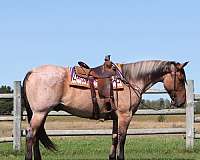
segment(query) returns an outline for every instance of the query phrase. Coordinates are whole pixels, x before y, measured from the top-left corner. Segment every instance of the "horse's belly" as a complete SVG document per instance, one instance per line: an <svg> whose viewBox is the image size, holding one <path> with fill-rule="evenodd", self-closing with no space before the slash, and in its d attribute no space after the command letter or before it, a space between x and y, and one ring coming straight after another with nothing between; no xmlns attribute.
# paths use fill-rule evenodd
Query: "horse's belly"
<svg viewBox="0 0 200 160"><path fill-rule="evenodd" d="M84 90L71 87L70 87L67 92L62 99L62 104L63 102L64 107L63 109L68 112L72 114L73 115L83 117L91 117L93 113L93 106L91 96L90 90Z"/></svg>

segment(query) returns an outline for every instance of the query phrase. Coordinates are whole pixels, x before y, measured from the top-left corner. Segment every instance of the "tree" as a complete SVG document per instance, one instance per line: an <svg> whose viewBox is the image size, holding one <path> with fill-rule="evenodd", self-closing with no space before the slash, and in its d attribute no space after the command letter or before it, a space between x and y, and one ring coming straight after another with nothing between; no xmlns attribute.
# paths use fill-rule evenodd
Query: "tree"
<svg viewBox="0 0 200 160"><path fill-rule="evenodd" d="M156 109L154 110L159 109L165 109L170 107L170 101L167 99L159 98L161 99L155 100L148 100L142 99L139 107L141 109Z"/></svg>
<svg viewBox="0 0 200 160"><path fill-rule="evenodd" d="M5 93L13 93L13 91L10 86L2 85L0 88L0 94Z"/></svg>
<svg viewBox="0 0 200 160"><path fill-rule="evenodd" d="M13 108L13 100L11 99L0 99L0 114L10 114L12 112ZM0 94L7 93L13 93L13 91L10 86L2 85L0 88Z"/></svg>

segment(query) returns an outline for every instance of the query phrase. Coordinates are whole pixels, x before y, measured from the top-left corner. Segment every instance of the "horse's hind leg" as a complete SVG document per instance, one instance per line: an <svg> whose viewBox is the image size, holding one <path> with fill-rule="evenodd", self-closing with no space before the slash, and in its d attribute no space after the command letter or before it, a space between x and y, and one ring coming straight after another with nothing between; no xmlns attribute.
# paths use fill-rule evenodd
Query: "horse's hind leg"
<svg viewBox="0 0 200 160"><path fill-rule="evenodd" d="M34 113L32 117L30 122L30 126L27 128L26 141L26 153L25 160L32 160L32 149L34 149L34 159L40 160L41 158L39 150L39 140L36 135L37 135L37 132L39 128L44 121L45 119L45 115L47 114L41 113ZM39 155L36 155L37 154Z"/></svg>
<svg viewBox="0 0 200 160"><path fill-rule="evenodd" d="M34 155L34 160L41 160L41 156L39 148L39 139L36 135L36 139L33 147Z"/></svg>
<svg viewBox="0 0 200 160"><path fill-rule="evenodd" d="M112 143L111 150L109 156L109 160L116 160L116 152L118 141L118 119L114 119L116 120L113 120L113 124L112 135Z"/></svg>
<svg viewBox="0 0 200 160"><path fill-rule="evenodd" d="M32 152L33 138L33 133L31 127L30 127L26 129L26 151L25 160L32 160Z"/></svg>

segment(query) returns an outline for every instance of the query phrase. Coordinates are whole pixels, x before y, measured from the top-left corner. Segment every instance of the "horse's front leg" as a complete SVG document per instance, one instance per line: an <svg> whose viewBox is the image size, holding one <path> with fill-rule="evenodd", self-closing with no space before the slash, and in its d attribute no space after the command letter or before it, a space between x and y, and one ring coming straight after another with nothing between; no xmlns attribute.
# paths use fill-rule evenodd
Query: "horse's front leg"
<svg viewBox="0 0 200 160"><path fill-rule="evenodd" d="M124 148L126 137L128 127L132 118L132 113L128 112L130 113L119 113L118 116L118 147L117 145L118 153L117 160L123 160L125 159L124 154Z"/></svg>
<svg viewBox="0 0 200 160"><path fill-rule="evenodd" d="M118 141L118 119L116 119L114 120L113 121L112 136L112 143L111 150L109 156L109 160L116 160L116 152Z"/></svg>

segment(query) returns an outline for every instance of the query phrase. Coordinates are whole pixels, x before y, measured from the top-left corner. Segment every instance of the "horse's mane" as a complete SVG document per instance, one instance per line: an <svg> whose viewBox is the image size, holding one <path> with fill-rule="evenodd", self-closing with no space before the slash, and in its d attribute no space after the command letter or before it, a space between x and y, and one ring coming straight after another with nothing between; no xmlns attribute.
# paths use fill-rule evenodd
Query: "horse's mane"
<svg viewBox="0 0 200 160"><path fill-rule="evenodd" d="M150 76L155 76L159 74L162 74L165 66L170 64L173 62L169 61L153 60L150 60L146 61L141 61L133 63L122 64L122 72L127 79L130 80L147 79L152 77Z"/></svg>

